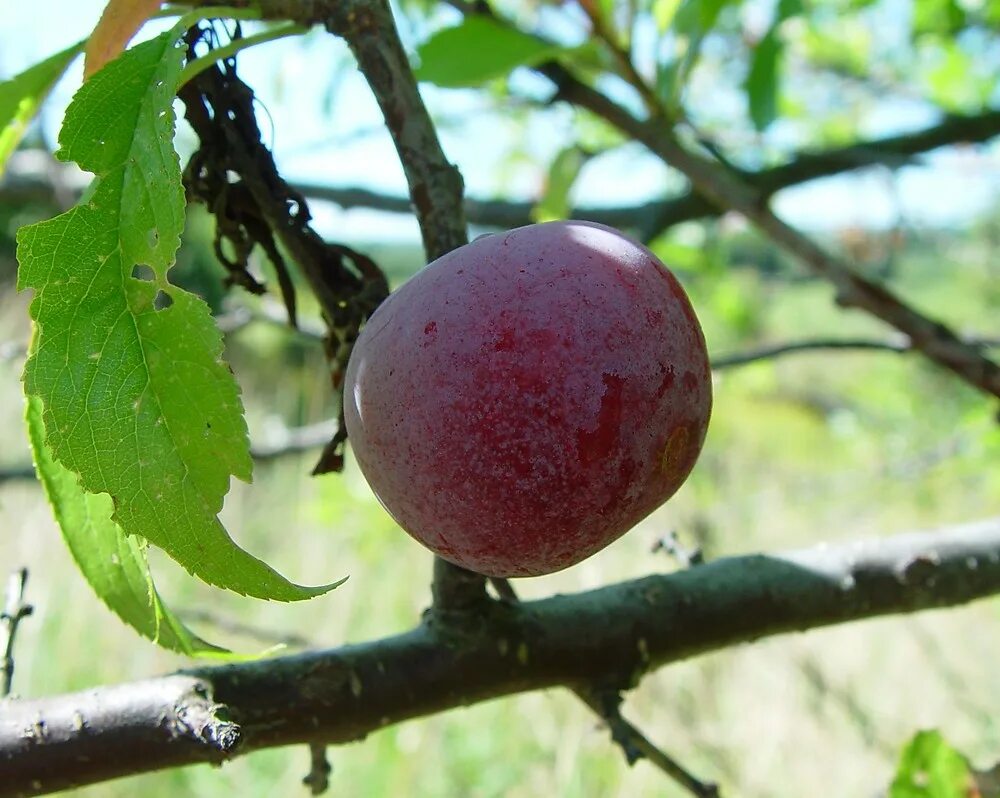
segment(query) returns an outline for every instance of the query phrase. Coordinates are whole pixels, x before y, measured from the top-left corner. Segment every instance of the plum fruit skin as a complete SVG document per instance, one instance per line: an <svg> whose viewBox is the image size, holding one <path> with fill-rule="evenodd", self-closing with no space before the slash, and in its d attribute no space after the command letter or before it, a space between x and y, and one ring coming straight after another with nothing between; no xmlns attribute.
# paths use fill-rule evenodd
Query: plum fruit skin
<svg viewBox="0 0 1000 798"><path fill-rule="evenodd" d="M368 320L352 351L345 382L345 419L356 460L379 500L404 530L441 557L470 570L496 577L536 576L561 570L603 549L674 494L692 469L703 444L711 408L711 375L702 331L678 280L644 247L602 224L572 221L538 224L483 237L432 262L391 295Z"/></svg>

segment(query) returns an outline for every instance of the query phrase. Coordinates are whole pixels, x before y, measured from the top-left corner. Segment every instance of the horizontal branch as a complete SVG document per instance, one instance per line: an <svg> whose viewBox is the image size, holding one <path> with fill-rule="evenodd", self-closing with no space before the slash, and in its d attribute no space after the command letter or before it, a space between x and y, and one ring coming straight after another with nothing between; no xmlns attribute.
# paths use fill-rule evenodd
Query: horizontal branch
<svg viewBox="0 0 1000 798"><path fill-rule="evenodd" d="M911 163L913 157L949 145L986 142L1000 134L1000 111L987 111L979 114L946 116L937 124L912 133L862 140L846 146L822 151L803 151L780 165L757 171L740 173L743 180L765 199L788 187L870 166L896 168ZM721 209L698 193L690 191L675 198L617 207L587 205L574 207L568 215L572 218L597 222L618 228L637 230L643 240L649 240L670 227L682 222L719 214ZM409 197L378 192L361 187L338 187L306 182L294 185L306 198L330 202L344 208L364 208L386 212L408 214L414 212ZM465 216L470 224L509 229L532 223L535 202L465 197Z"/></svg>
<svg viewBox="0 0 1000 798"><path fill-rule="evenodd" d="M558 686L580 689L597 684L625 690L650 670L697 655L765 637L883 615L957 605L1000 592L1000 522L999 518L940 531L812 548L788 553L731 557L668 575L655 575L590 591L520 604L484 599L457 625L432 612L412 631L377 641L262 661L198 668L156 679L41 699L0 702L0 795L38 794L183 764L220 761L267 747L316 742L335 744L357 740L388 725L497 697Z"/></svg>
<svg viewBox="0 0 1000 798"><path fill-rule="evenodd" d="M886 340L855 338L849 339L830 339L820 338L774 344L742 352L713 357L711 361L712 370L718 371L793 354L827 351L850 351L889 352L903 354L916 351L911 341L903 335L897 340ZM991 338L963 338L964 344L977 349L1000 347L1000 338Z"/></svg>
<svg viewBox="0 0 1000 798"><path fill-rule="evenodd" d="M256 463L268 462L288 455L313 451L327 445L339 427L336 418L322 421L297 427L288 427L271 430L258 442L251 445L251 456ZM10 481L36 480L35 468L28 463L5 467L0 467L0 484Z"/></svg>
<svg viewBox="0 0 1000 798"><path fill-rule="evenodd" d="M712 357L711 366L714 371L721 371L789 355L825 351L848 352L888 352L902 354L914 352L914 347L904 336L897 340L861 339L812 339L773 344L746 351ZM265 439L251 445L251 455L256 462L267 462L288 455L319 449L327 444L337 429L337 420L330 419L298 427L290 427L271 432ZM219 326L227 333L235 332L258 320L276 324L288 323L283 311L271 310L259 314L241 310L219 317ZM0 468L0 484L7 481L35 480L35 470L29 463ZM967 345L979 349L1000 348L1000 337L975 337L963 340ZM308 339L322 340L322 333L300 322L300 329L292 332Z"/></svg>
<svg viewBox="0 0 1000 798"><path fill-rule="evenodd" d="M804 151L780 165L757 171L741 173L744 181L766 198L786 188L858 169L879 165L894 168L911 163L913 157L949 145L983 142L1000 135L1000 111L989 111L980 114L947 116L940 123L913 133L859 141L847 146L821 151ZM720 209L697 193L689 191L675 198L617 207L587 205L574 207L569 214L572 218L597 222L618 228L637 230L643 240L649 240L670 227L682 222L719 214ZM361 187L339 187L309 182L292 183L293 188L308 199L329 202L346 209L363 208L391 213L412 214L413 208L409 197L375 191ZM465 216L471 225L509 229L532 223L535 202L467 197L464 202ZM13 174L0 187L0 202L56 202L56 193L66 194L47 177Z"/></svg>

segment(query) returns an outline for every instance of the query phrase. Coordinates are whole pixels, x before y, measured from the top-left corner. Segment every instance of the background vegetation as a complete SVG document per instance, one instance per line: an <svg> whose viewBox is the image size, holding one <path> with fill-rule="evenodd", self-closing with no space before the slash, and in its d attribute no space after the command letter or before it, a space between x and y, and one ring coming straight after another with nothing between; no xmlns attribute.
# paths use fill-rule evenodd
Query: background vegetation
<svg viewBox="0 0 1000 798"><path fill-rule="evenodd" d="M578 567L517 586L525 598L574 591L679 565L655 544L671 531L710 558L952 524L996 514L1000 501L1000 438L993 403L920 357L886 352L823 352L788 355L718 372L713 423L702 459L682 492L623 539ZM878 795L891 783L901 749L918 728L933 727L983 767L1000 759L997 604L989 600L969 608L860 623L711 654L650 675L628 700L629 716L695 772L717 780L733 796ZM999 3L841 1L828 3L681 3L677 15L719 6L721 13L702 35L700 58L689 64L667 34L647 70L703 136L745 168L761 168L799 151L922 127L948 112L981 113L997 100ZM164 557L154 563L162 591L195 629L247 652L285 641L292 648L361 641L406 628L429 602L430 557L388 520L350 460L344 474L306 479L315 452L260 463L252 486L234 484L223 515L227 527L246 548L303 584L351 575L348 584L304 606L241 601L193 582ZM585 707L559 691L498 701L395 727L333 753L334 789L350 795L478 796L629 796L681 794L645 763L630 769ZM988 145L908 162L887 157L855 179L797 195L796 220L868 273L887 279L908 302L970 335L1000 335L997 203L968 201L962 181L997 175L996 147ZM184 662L145 643L108 615L72 566L37 484L11 477L0 483L0 564L30 569L29 598L37 607L18 637L16 691L24 696L50 694L172 670ZM654 230L650 245L678 272L699 314L713 356L806 338L891 340L882 323L835 307L828 284L812 278L734 216ZM601 190L586 173L634 175L654 167L636 147L588 116L545 107L530 75L519 71L490 82L474 96L475 111L456 120L441 89L427 92L433 108L456 139L500 112L511 132L490 142L486 170L466 145L447 150L477 191L518 188L540 218L563 215ZM330 418L337 410L320 344L277 325L258 321L229 335L226 353L242 384L253 441L277 441L283 430ZM20 347L27 339L26 297L14 294L13 230L59 206L60 192L41 191L26 203L22 185L52 187L51 172L25 167L0 185L0 464L14 471L29 460L21 425ZM80 790L90 796L202 794L223 789L247 796L294 794L309 765L304 751L268 751L226 765L222 771L200 766ZM192 210L179 280L199 290L226 319L238 308L269 309L268 301L220 290L223 274L210 255L210 221ZM386 241L370 223L360 235L339 215L338 239L373 255L398 285L423 264L419 243L405 234ZM411 3L399 11L413 44L456 19L448 9ZM571 8L530 4L501 9L543 32L581 23ZM851 216L848 198L881 192L895 201L890 223ZM677 2L628 7L642 36ZM760 48L767 35L782 45L769 81ZM569 151L581 153L581 170L558 188ZM612 192L621 206L648 200L619 184ZM653 198L673 194L681 181L664 174ZM34 156L52 143L42 130L28 143ZM0 28L0 47L21 32Z"/></svg>

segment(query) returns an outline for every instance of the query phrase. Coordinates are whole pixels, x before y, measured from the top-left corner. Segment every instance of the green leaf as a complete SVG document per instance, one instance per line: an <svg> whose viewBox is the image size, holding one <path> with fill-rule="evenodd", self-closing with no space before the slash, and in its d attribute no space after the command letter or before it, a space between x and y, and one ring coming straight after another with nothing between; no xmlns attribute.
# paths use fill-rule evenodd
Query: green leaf
<svg viewBox="0 0 1000 798"><path fill-rule="evenodd" d="M735 0L684 0L674 16L673 25L674 29L678 34L693 36L704 36L714 27L723 8L729 5L734 4Z"/></svg>
<svg viewBox="0 0 1000 798"><path fill-rule="evenodd" d="M799 40L810 60L817 65L829 67L858 76L867 75L873 47L872 32L855 17L839 18L836 23L820 28L810 23Z"/></svg>
<svg viewBox="0 0 1000 798"><path fill-rule="evenodd" d="M652 7L652 15L658 29L661 33L667 30L672 24L680 5L681 0L654 0Z"/></svg>
<svg viewBox="0 0 1000 798"><path fill-rule="evenodd" d="M657 61L656 86L657 93L672 113L678 111L683 90L700 57L702 44L705 38L715 26L722 11L726 6L734 4L734 0L683 0L679 7L673 9L666 7L655 11L661 20L670 20L673 36L673 51Z"/></svg>
<svg viewBox="0 0 1000 798"><path fill-rule="evenodd" d="M966 15L960 4L954 0L918 0L913 5L912 32L914 38L929 33L951 35L962 29L966 23Z"/></svg>
<svg viewBox="0 0 1000 798"><path fill-rule="evenodd" d="M775 29L773 27L752 51L750 69L745 83L750 115L755 127L759 131L764 130L777 116L778 99L778 77L779 61L783 45Z"/></svg>
<svg viewBox="0 0 1000 798"><path fill-rule="evenodd" d="M206 642L193 633L166 607L155 588L142 544L134 537L126 536L112 520L113 502L107 494L88 494L81 487L76 477L54 460L46 444L41 399L29 396L26 411L28 432L38 475L71 553L81 571L101 600L127 624L144 636L163 647L190 656L227 656L229 651Z"/></svg>
<svg viewBox="0 0 1000 798"><path fill-rule="evenodd" d="M943 37L939 40L928 39L924 52L936 63L926 72L925 79L930 96L937 103L949 111L971 113L982 109L987 103L995 88L995 79L992 74L980 70L976 61L953 39Z"/></svg>
<svg viewBox="0 0 1000 798"><path fill-rule="evenodd" d="M587 159L586 155L578 146L569 146L560 151L555 157L550 165L544 193L542 197L532 210L532 216L537 223L568 218L570 211L569 193Z"/></svg>
<svg viewBox="0 0 1000 798"><path fill-rule="evenodd" d="M889 792L889 798L968 798L974 783L973 774L966 759L946 742L937 730L930 730L917 733L902 752L896 775Z"/></svg>
<svg viewBox="0 0 1000 798"><path fill-rule="evenodd" d="M148 539L205 582L246 595L283 600L300 600L332 589L298 587L234 544L217 518L232 475L249 481L252 467L238 386L222 357L222 339L203 300L170 284L166 276L177 249L185 215L178 157L172 146L174 126L173 103L182 57L177 28L126 52L84 83L66 112L58 156L97 174L89 199L50 221L22 228L18 234L19 288L36 290L29 312L36 323L37 347L24 368L25 393L42 401L46 440L54 460L79 477L82 489L91 494L109 493L114 507L113 519L124 533ZM136 266L150 270L152 281L133 276Z"/></svg>
<svg viewBox="0 0 1000 798"><path fill-rule="evenodd" d="M776 26L787 19L803 13L805 9L804 7L803 0L780 0L776 9L775 20L772 27Z"/></svg>
<svg viewBox="0 0 1000 798"><path fill-rule="evenodd" d="M440 30L418 48L419 67L413 71L418 80L430 82L443 87L474 87L507 74L518 66L531 66L554 57L561 52L563 48L483 17L471 16L457 26Z"/></svg>
<svg viewBox="0 0 1000 798"><path fill-rule="evenodd" d="M780 0L776 9L775 17L767 33L753 49L751 53L750 67L745 85L751 118L758 131L764 130L777 117L778 99L780 91L780 65L784 46L779 27L788 19L803 12L802 0Z"/></svg>
<svg viewBox="0 0 1000 798"><path fill-rule="evenodd" d="M43 101L77 55L81 52L84 42L81 41L35 65L7 81L0 83L0 174L2 174L7 161L16 148Z"/></svg>

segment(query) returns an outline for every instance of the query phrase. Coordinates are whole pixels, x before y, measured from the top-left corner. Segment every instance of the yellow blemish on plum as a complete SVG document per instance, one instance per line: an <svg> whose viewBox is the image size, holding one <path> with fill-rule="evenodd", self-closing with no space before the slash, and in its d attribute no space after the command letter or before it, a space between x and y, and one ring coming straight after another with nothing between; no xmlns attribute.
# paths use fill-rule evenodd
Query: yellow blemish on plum
<svg viewBox="0 0 1000 798"><path fill-rule="evenodd" d="M689 432L687 426L680 426L670 434L664 448L661 460L661 468L664 473L670 474L675 473L686 453L688 444Z"/></svg>

